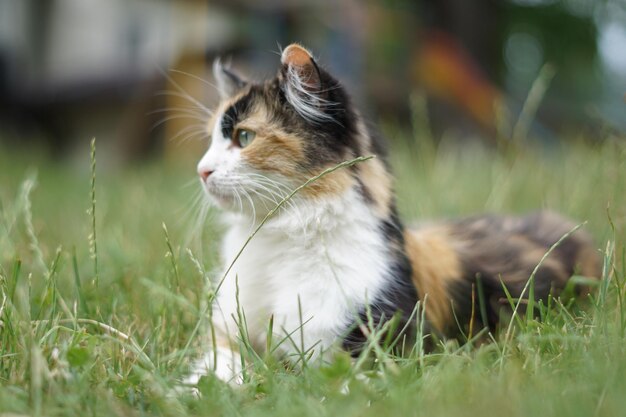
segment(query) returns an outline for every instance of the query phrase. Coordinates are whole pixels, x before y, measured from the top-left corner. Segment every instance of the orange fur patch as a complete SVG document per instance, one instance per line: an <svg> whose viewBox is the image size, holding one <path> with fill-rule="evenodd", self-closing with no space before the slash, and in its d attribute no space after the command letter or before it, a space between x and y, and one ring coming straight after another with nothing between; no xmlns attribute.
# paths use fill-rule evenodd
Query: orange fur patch
<svg viewBox="0 0 626 417"><path fill-rule="evenodd" d="M301 46L297 44L291 44L283 51L281 59L282 63L290 65L303 66L310 65L312 61L311 55L306 49Z"/></svg>
<svg viewBox="0 0 626 417"><path fill-rule="evenodd" d="M263 171L276 172L288 178L297 179L302 183L323 171L321 168L319 172L305 172L300 168L305 165L306 157L302 140L295 135L287 133L267 122L267 116L264 109L258 108L236 127L254 130L258 134L253 142L241 151L243 158L253 167ZM341 170L326 175L312 183L300 192L303 196L313 198L329 195L340 194L354 183L350 175L346 170Z"/></svg>
<svg viewBox="0 0 626 417"><path fill-rule="evenodd" d="M256 132L256 137L248 146L241 151L242 158L253 167L259 170L279 173L289 178L297 178L299 175L298 166L304 160L305 156L303 145L300 139L284 132L267 122L268 117L264 108L255 108L250 116L237 125L237 129L245 128Z"/></svg>
<svg viewBox="0 0 626 417"><path fill-rule="evenodd" d="M381 160L377 159L373 159L364 163L359 166L360 172L360 179L370 194L374 202L374 208L377 215L381 218L389 218L389 210L393 196L392 185L392 178Z"/></svg>
<svg viewBox="0 0 626 417"><path fill-rule="evenodd" d="M576 269L577 273L588 278L601 278L602 273L601 260L599 255L597 251L590 245L585 247L577 254L576 265Z"/></svg>
<svg viewBox="0 0 626 417"><path fill-rule="evenodd" d="M301 142L297 139L287 135L283 136L270 132L267 131L263 132L257 132L257 136L252 143L241 151L241 155L247 162L251 166L259 170L279 173L289 178L298 177L297 162L304 158L304 153Z"/></svg>
<svg viewBox="0 0 626 417"><path fill-rule="evenodd" d="M377 216L382 219L388 218L390 214L390 208L393 198L393 178L381 159L376 158L358 165L360 179L367 192L373 201L374 205L374 210ZM376 156L373 147L372 140L364 123L360 119L356 126L358 133L357 137L360 142L360 148L364 150L364 155L359 156L368 156L372 155Z"/></svg>
<svg viewBox="0 0 626 417"><path fill-rule="evenodd" d="M342 170L338 170L328 174L314 182L313 182L307 187L302 190L302 194L307 197L314 198L331 195L338 195L344 192L355 183L353 179L347 170L343 169ZM321 173L324 170L320 170Z"/></svg>
<svg viewBox="0 0 626 417"><path fill-rule="evenodd" d="M425 309L427 318L437 330L443 333L451 325L453 318L451 305L452 300L447 290L449 283L460 280L462 271L459 258L451 245L445 228L439 227L433 227L420 230L409 230L405 232L405 245L413 270L413 281L422 302L427 295Z"/></svg>

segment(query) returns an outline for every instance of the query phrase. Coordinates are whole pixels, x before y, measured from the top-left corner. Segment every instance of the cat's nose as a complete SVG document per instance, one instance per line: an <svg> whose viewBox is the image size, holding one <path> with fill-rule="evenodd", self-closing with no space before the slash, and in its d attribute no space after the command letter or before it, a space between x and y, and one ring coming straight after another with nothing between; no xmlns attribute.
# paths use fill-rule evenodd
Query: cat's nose
<svg viewBox="0 0 626 417"><path fill-rule="evenodd" d="M208 170L204 169L198 171L199 175L202 179L202 181L206 181L207 179L213 172L212 170Z"/></svg>

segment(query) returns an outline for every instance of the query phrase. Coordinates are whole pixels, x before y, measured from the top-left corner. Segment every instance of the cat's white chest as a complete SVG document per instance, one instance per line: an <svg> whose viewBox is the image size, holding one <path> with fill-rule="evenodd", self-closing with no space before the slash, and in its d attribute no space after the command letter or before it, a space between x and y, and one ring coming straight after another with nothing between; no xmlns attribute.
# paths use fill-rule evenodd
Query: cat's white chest
<svg viewBox="0 0 626 417"><path fill-rule="evenodd" d="M266 224L248 244L226 278L218 296L219 310L231 336L236 338L238 329L235 323L245 317L249 338L259 349L265 346L270 317L273 317L273 345L280 343L279 350L288 354L312 350L316 356L337 344L364 305L378 295L384 281L388 266L387 252L378 222L369 209L356 195L350 195L311 210L301 209L297 216L282 216ZM240 250L250 233L249 225L235 223L231 227L224 240L224 257L228 266Z"/></svg>

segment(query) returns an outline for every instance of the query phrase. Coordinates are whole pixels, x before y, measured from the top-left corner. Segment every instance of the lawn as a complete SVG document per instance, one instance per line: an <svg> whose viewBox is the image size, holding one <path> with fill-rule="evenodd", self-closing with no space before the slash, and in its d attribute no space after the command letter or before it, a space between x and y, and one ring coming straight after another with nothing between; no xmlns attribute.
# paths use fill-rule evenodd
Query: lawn
<svg viewBox="0 0 626 417"><path fill-rule="evenodd" d="M218 252L221 230L216 211L211 210L203 223L194 159L153 160L130 168L114 169L98 158L94 189L88 151L81 163L53 162L42 156L28 156L25 152L0 148L0 400L0 416L202 416L206 415L313 416L496 415L519 416L626 416L626 311L625 306L626 144L612 138L593 144L569 143L499 152L468 144L442 142L436 151L405 142L406 134L387 129L394 142L390 160L396 174L399 209L407 224L443 217L467 215L483 211L521 213L545 207L564 213L591 231L605 264L605 277L588 301L566 309L558 299L540 307L541 320L516 320L509 333L493 334L494 342L477 346L450 341L428 355L417 349L404 359L382 352L356 366L343 356L320 368L306 366L295 370L264 356L249 368L244 385L235 389L209 376L199 383L200 398L175 389L200 350L207 328L206 305L210 297L211 280L219 275Z"/></svg>

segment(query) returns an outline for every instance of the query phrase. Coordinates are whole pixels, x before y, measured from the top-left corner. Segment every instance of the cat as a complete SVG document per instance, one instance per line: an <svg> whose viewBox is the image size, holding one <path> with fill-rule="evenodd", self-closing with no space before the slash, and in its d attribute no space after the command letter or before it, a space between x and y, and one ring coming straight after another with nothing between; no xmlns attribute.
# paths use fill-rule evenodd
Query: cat
<svg viewBox="0 0 626 417"><path fill-rule="evenodd" d="M239 351L240 329L246 327L245 339L258 351L265 351L268 338L280 344L273 349L282 358L306 356L312 361L330 359L335 351L346 350L356 357L365 346L368 318L377 326L393 318L395 333L408 339L415 335L413 314L420 299L425 311L426 332L441 338L454 338L473 321L474 328L496 328L500 310L508 305L502 282L514 299L520 296L534 269L540 264L534 279L534 297L540 299L559 292L573 274L600 277L598 256L588 235L579 229L566 236L575 225L556 214L544 211L521 217L480 216L425 225L414 229L406 228L398 217L391 174L385 159L385 141L368 128L342 85L317 63L309 51L296 43L282 50L280 68L276 77L260 83L249 81L216 60L213 70L221 100L208 125L211 138L210 147L197 166L202 186L212 201L224 211L228 228L223 241L223 259L226 267L236 260L222 282L213 309L214 338L207 344L212 347L197 364L187 382L196 383L202 375L212 372L225 381L242 383L242 362ZM370 154L377 157L331 172L304 187L268 219L239 255L252 230L286 195L309 179L345 161ZM476 308L478 287L484 300L483 314L471 313ZM551 246L565 236L561 243L540 263ZM268 335L269 321L273 320L272 335Z"/></svg>

